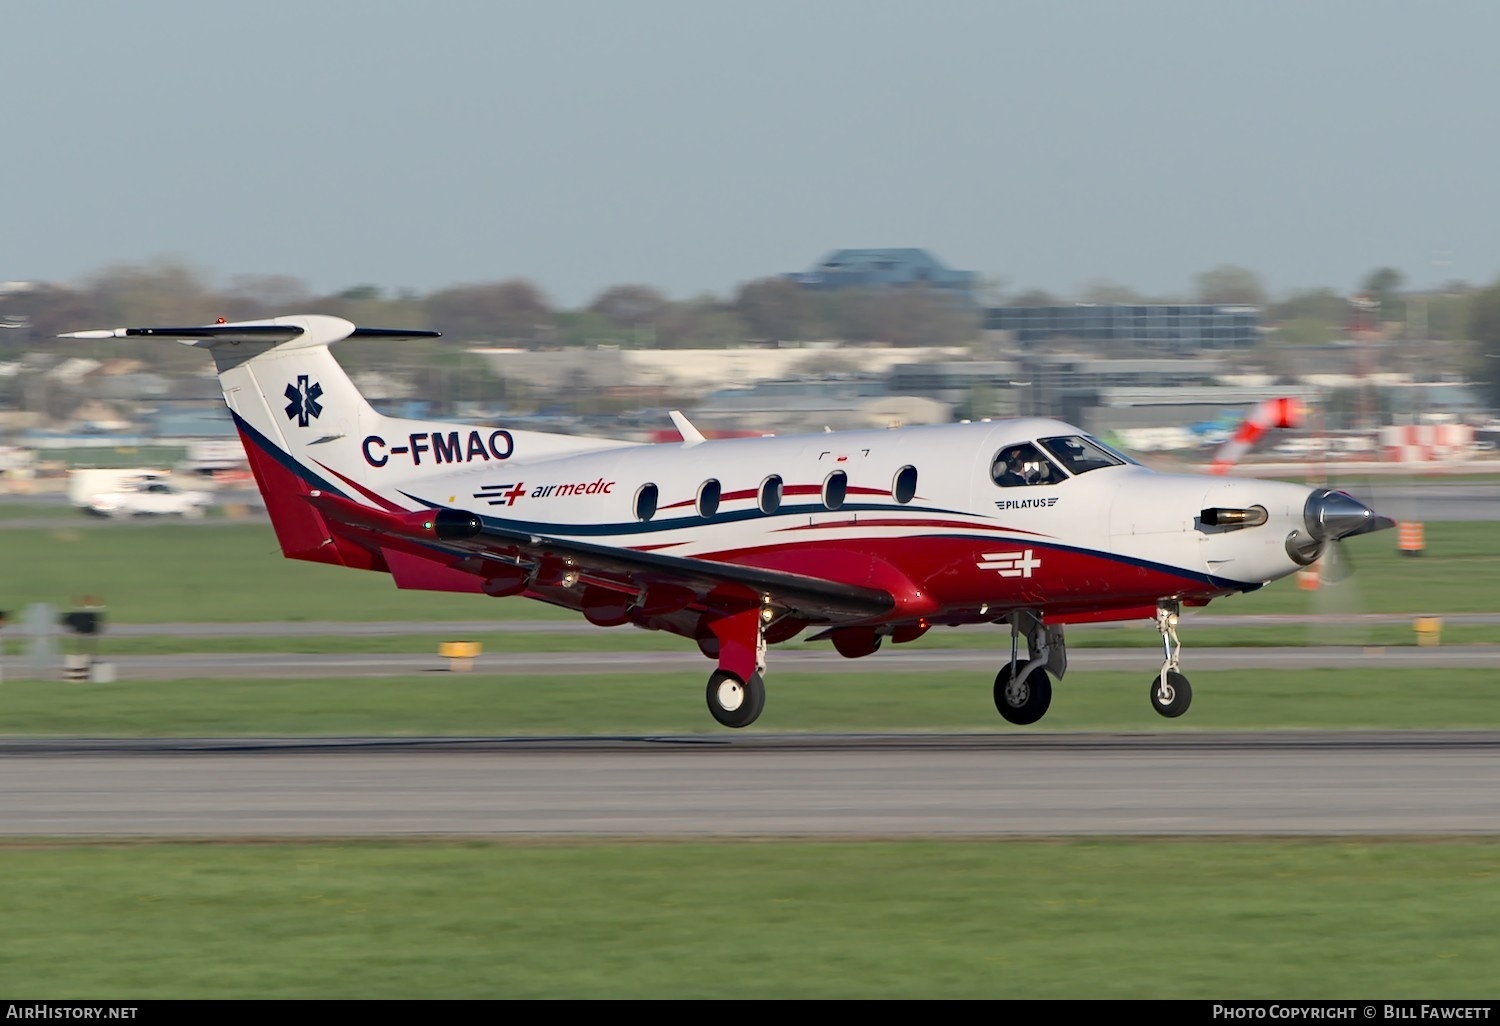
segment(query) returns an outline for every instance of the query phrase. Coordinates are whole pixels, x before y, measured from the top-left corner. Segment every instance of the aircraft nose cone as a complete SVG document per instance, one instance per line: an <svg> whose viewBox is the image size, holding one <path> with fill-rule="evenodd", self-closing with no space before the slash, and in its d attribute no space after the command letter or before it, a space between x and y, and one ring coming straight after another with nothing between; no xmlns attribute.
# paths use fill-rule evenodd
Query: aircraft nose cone
<svg viewBox="0 0 1500 1026"><path fill-rule="evenodd" d="M1393 527L1394 520L1379 515L1358 500L1344 492L1323 488L1310 495L1304 509L1304 518L1309 534L1319 542L1330 541Z"/></svg>

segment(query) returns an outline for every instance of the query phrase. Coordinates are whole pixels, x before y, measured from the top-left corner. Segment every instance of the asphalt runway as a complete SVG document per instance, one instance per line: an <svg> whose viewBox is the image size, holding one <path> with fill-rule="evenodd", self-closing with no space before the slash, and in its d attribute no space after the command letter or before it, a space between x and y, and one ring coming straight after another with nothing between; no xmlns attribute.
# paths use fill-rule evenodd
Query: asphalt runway
<svg viewBox="0 0 1500 1026"><path fill-rule="evenodd" d="M0 835L12 837L329 838L425 836L516 837L803 838L1240 835L1491 835L1500 833L1500 732L1415 732L1211 734L727 735L652 738L0 741Z"/></svg>

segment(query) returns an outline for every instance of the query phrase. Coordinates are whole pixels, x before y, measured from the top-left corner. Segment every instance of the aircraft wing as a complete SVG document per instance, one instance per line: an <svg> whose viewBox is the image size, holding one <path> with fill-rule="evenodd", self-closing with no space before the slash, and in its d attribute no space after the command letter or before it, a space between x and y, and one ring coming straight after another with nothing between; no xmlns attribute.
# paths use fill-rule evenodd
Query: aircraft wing
<svg viewBox="0 0 1500 1026"><path fill-rule="evenodd" d="M633 595L645 589L664 586L690 590L699 602L713 607L748 608L767 600L806 619L833 622L863 619L892 612L897 599L887 590L784 571L566 539L502 527L465 511L444 509L392 514L325 493L308 497L329 518L359 528L427 545L452 554L450 562L470 558L500 566L540 572L541 579L575 573L583 583L600 585Z"/></svg>

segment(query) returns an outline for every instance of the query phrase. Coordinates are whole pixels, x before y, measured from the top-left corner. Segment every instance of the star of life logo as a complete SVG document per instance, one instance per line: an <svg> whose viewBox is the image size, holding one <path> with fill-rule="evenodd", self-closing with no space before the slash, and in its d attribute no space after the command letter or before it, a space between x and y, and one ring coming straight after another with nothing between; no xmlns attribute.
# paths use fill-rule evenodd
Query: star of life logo
<svg viewBox="0 0 1500 1026"><path fill-rule="evenodd" d="M309 375L299 375L296 384L287 384L284 395L289 401L284 410L288 418L296 420L300 427L309 427L309 418L319 418L323 408L319 400L323 393L320 383L316 382L309 383Z"/></svg>
<svg viewBox="0 0 1500 1026"><path fill-rule="evenodd" d="M977 562L976 566L982 570L993 570L1003 577L1020 577L1031 578L1034 570L1039 569L1042 564L1040 558L1033 556L1033 550L1029 548L1021 551L989 553L983 554L983 561Z"/></svg>

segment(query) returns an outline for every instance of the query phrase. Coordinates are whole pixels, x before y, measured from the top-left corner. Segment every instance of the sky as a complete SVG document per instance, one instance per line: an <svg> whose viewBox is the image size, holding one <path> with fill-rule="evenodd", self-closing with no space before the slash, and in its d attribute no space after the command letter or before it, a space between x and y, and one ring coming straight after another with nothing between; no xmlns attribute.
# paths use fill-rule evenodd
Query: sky
<svg viewBox="0 0 1500 1026"><path fill-rule="evenodd" d="M678 300L709 294L729 299L745 281L810 268L835 248L916 247L1013 292L1038 287L1066 297L1102 281L1154 295L1191 295L1197 274L1226 263L1254 270L1275 298L1306 287L1353 291L1374 267L1393 266L1417 289L1456 279L1489 285L1500 273L1498 4L1485 0L923 0L524 0L132 0L0 0L0 279L83 284L112 265L180 261L218 285L242 275L294 275L319 295L362 284L423 293L458 284L527 278L559 308L580 308L611 284L647 284Z"/></svg>

